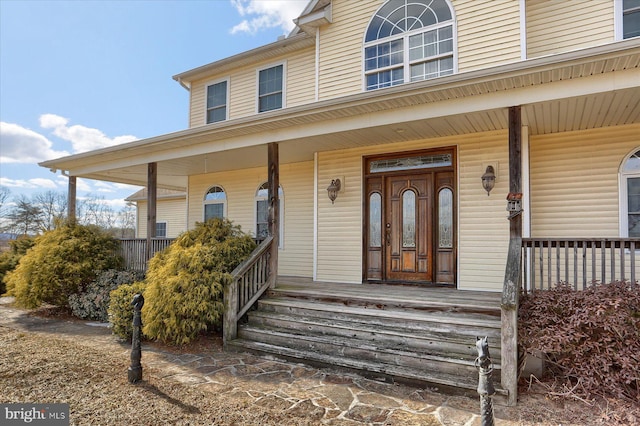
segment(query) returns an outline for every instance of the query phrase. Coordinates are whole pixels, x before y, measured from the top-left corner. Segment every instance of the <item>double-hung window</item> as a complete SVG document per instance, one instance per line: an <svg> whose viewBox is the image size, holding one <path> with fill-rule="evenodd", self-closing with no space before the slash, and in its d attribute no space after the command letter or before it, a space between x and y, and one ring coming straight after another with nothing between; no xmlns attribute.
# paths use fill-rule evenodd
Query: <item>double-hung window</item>
<svg viewBox="0 0 640 426"><path fill-rule="evenodd" d="M283 108L284 90L284 64L279 65L264 69L258 71L258 112L263 112Z"/></svg>
<svg viewBox="0 0 640 426"><path fill-rule="evenodd" d="M636 37L640 37L640 0L614 0L615 22L615 36L616 40L622 40Z"/></svg>
<svg viewBox="0 0 640 426"><path fill-rule="evenodd" d="M640 0L623 0L623 14L622 18L623 32L623 39L631 38L640 36Z"/></svg>
<svg viewBox="0 0 640 426"><path fill-rule="evenodd" d="M166 220L161 222L156 222L156 228L155 237L158 238L166 238L167 236L167 224Z"/></svg>
<svg viewBox="0 0 640 426"><path fill-rule="evenodd" d="M227 100L228 96L228 82L227 80L212 84L207 86L207 99L206 122L207 124L227 120L228 116Z"/></svg>
<svg viewBox="0 0 640 426"><path fill-rule="evenodd" d="M405 83L429 79L455 73L454 50L454 22L453 13L447 0L390 0L379 9L372 19L366 31L364 49L364 74L366 91Z"/></svg>

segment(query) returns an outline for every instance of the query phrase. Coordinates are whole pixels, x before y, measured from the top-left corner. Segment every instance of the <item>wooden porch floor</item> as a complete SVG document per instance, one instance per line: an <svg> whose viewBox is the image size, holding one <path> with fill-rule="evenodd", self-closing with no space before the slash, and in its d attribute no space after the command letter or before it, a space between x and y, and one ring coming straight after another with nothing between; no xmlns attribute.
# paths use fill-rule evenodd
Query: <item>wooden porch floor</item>
<svg viewBox="0 0 640 426"><path fill-rule="evenodd" d="M276 291L281 292L294 292L301 295L325 295L333 300L379 300L381 304L397 307L419 308L423 306L435 307L440 306L444 309L451 310L457 307L468 312L495 311L500 309L501 297L501 292L462 290L444 287L401 285L339 283L329 282L315 282L308 278L284 276L279 276L276 283Z"/></svg>

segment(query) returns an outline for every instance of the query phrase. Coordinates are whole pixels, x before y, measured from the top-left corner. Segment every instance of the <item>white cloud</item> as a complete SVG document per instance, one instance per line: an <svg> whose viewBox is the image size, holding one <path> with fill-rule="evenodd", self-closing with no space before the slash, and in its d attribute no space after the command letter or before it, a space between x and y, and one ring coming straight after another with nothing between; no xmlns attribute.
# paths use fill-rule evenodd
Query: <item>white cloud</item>
<svg viewBox="0 0 640 426"><path fill-rule="evenodd" d="M231 2L241 16L246 18L235 26L230 30L231 34L241 33L242 32L254 34L263 29L274 28L280 27L284 31L288 33L294 28L293 19L297 18L309 2L309 0L231 0Z"/></svg>
<svg viewBox="0 0 640 426"><path fill-rule="evenodd" d="M10 188L31 189L50 189L55 190L60 189L56 182L50 179L39 178L25 179L13 179L5 177L0 177L0 185L5 186Z"/></svg>
<svg viewBox="0 0 640 426"><path fill-rule="evenodd" d="M117 191L113 185L107 182L100 181L96 181L94 185L95 186L97 191L103 193L113 193L117 192Z"/></svg>
<svg viewBox="0 0 640 426"><path fill-rule="evenodd" d="M93 191L92 190L91 185L90 185L88 180L81 178L77 178L76 183L76 191L89 192Z"/></svg>
<svg viewBox="0 0 640 426"><path fill-rule="evenodd" d="M13 123L0 122L0 139L1 143L0 154L0 162L11 163L34 163L70 155L65 151L56 151L52 148L53 144L44 136L36 132Z"/></svg>
<svg viewBox="0 0 640 426"><path fill-rule="evenodd" d="M129 135L118 136L113 138L109 138L100 130L79 125L68 126L69 120L63 117L53 114L45 114L40 117L40 126L46 129L53 129L53 134L62 139L71 142L74 153L79 153L120 144L133 141L137 139L135 136Z"/></svg>

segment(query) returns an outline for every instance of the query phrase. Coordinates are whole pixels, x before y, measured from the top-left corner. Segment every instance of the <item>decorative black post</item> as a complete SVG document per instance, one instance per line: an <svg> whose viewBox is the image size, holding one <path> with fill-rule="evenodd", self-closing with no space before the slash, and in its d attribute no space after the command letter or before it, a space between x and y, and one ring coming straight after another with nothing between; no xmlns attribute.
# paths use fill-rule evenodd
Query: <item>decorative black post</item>
<svg viewBox="0 0 640 426"><path fill-rule="evenodd" d="M492 378L493 367L490 358L488 344L488 337L477 338L476 345L478 352L478 357L475 362L475 364L479 371L479 379L477 391L480 396L481 422L481 426L494 426L494 419L492 401L492 397L495 393L495 389L493 385Z"/></svg>
<svg viewBox="0 0 640 426"><path fill-rule="evenodd" d="M133 323L132 348L131 355L131 365L128 369L128 381L131 383L135 383L142 380L141 350L141 328L142 324L141 317L141 310L144 304L144 297L140 294L135 294L131 303L134 308Z"/></svg>

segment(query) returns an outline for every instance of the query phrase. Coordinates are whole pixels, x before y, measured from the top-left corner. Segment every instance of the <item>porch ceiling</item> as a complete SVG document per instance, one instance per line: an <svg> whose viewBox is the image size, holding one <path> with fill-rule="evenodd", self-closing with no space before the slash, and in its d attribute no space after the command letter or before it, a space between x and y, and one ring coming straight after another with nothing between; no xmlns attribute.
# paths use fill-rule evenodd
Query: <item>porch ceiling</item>
<svg viewBox="0 0 640 426"><path fill-rule="evenodd" d="M330 100L187 130L105 149L40 163L44 167L69 171L70 175L146 186L148 162L158 163L158 186L171 189L186 189L188 176L235 169L266 166L266 144L273 141L280 144L280 162L284 164L312 160L315 152L319 152L413 140L508 129L507 106L522 105L523 124L529 126L532 135L640 123L640 39L563 55L559 58L544 58L412 84Z"/></svg>

